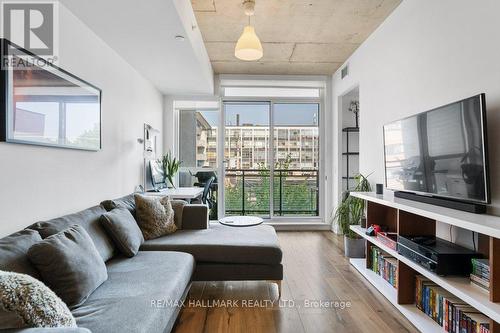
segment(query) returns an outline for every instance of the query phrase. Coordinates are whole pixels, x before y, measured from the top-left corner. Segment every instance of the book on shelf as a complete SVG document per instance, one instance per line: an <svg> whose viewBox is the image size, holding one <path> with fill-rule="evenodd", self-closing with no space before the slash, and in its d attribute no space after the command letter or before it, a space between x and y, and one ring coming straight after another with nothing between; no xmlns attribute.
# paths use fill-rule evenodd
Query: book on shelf
<svg viewBox="0 0 500 333"><path fill-rule="evenodd" d="M416 275L416 292L415 297L416 307L432 319L439 325L443 327L445 332L456 333L489 333L489 326L490 322L489 318L478 311L435 283L421 275Z"/></svg>
<svg viewBox="0 0 500 333"><path fill-rule="evenodd" d="M490 275L489 260L487 259L478 259L474 258L471 260L472 264L472 273L476 275L480 276L488 280Z"/></svg>
<svg viewBox="0 0 500 333"><path fill-rule="evenodd" d="M466 313L464 314L467 319L466 324L467 322L467 330L476 333L484 333L489 332L489 322L490 322L488 317L482 314L474 313Z"/></svg>
<svg viewBox="0 0 500 333"><path fill-rule="evenodd" d="M371 249L371 265L370 269L380 276L385 280L391 284L395 288L397 288L397 271L398 263L397 259L387 254L377 247L373 246Z"/></svg>
<svg viewBox="0 0 500 333"><path fill-rule="evenodd" d="M489 259L477 259L475 258L471 260L472 264L472 272L470 275L470 280L472 284L481 288L484 290L489 291L490 285L490 276Z"/></svg>
<svg viewBox="0 0 500 333"><path fill-rule="evenodd" d="M472 273L471 272L470 277L471 282L483 288L484 289L489 290L490 284L489 280L487 280L483 278Z"/></svg>
<svg viewBox="0 0 500 333"><path fill-rule="evenodd" d="M485 258L473 258L472 261L473 268L476 267L489 271L489 259Z"/></svg>
<svg viewBox="0 0 500 333"><path fill-rule="evenodd" d="M484 273L476 271L474 271L470 274L472 274L488 282L489 282L490 278L490 277L489 273Z"/></svg>

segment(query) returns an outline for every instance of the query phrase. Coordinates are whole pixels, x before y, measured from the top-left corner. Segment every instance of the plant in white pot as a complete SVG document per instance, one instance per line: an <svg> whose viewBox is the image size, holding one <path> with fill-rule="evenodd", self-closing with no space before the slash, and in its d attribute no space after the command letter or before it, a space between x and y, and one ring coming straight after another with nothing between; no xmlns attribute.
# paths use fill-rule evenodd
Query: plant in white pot
<svg viewBox="0 0 500 333"><path fill-rule="evenodd" d="M349 192L346 192L341 203L337 208L335 212L334 218L337 222L344 237L345 257L356 258L361 258L365 257L365 241L349 228L352 225L359 225L361 222L364 214L365 202L364 200L351 196ZM355 177L356 183L356 187L350 192L371 192L371 186L367 178L360 174Z"/></svg>

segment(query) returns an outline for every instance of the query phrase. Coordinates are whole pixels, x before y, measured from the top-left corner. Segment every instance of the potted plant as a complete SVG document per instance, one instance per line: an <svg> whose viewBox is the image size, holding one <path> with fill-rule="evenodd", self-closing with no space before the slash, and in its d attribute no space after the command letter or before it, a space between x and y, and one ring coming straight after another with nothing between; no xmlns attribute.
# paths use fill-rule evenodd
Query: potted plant
<svg viewBox="0 0 500 333"><path fill-rule="evenodd" d="M365 255L365 241L349 228L352 225L359 225L363 219L364 213L365 201L356 197L350 196L349 192L346 192L341 203L337 208L335 212L334 218L337 222L344 237L345 256L352 258L363 258ZM360 174L355 177L356 183L356 187L351 191L356 192L371 192L371 187L366 176Z"/></svg>
<svg viewBox="0 0 500 333"><path fill-rule="evenodd" d="M354 113L355 117L355 127L358 128L359 126L359 101L355 101L355 99L353 102L352 100L348 109L349 111Z"/></svg>
<svg viewBox="0 0 500 333"><path fill-rule="evenodd" d="M167 154L162 157L159 161L162 165L163 170L165 175L165 179L170 183L170 187L176 188L175 187L173 179L179 170L179 169L182 162L176 159L170 151Z"/></svg>

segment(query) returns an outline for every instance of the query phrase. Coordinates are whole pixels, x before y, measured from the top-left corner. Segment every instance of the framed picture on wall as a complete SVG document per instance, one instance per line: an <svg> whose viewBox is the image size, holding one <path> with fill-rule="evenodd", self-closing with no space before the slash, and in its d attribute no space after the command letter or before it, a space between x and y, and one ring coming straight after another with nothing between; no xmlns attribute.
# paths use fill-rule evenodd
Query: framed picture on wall
<svg viewBox="0 0 500 333"><path fill-rule="evenodd" d="M5 39L0 39L1 47L1 54L0 91L5 98L0 99L0 141L15 143L97 151L102 148L101 131L101 90L93 85L29 52Z"/></svg>

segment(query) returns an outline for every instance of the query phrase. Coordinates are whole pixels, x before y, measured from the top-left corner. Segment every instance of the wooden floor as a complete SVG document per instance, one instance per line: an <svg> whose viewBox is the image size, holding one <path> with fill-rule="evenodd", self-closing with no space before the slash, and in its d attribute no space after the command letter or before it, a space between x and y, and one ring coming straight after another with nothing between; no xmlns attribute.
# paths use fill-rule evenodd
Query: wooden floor
<svg viewBox="0 0 500 333"><path fill-rule="evenodd" d="M284 277L281 303L277 301L277 288L275 284L264 282L218 282L194 283L188 298L186 307L182 310L174 331L178 333L215 332L337 332L341 333L354 332L384 333L397 332L416 332L415 328L375 289L353 268L342 254L342 238L330 232L278 232L280 242L284 255ZM325 308L326 304L314 304L310 301L329 301L330 308ZM336 304L330 301L339 301L350 302L350 308L345 304Z"/></svg>

